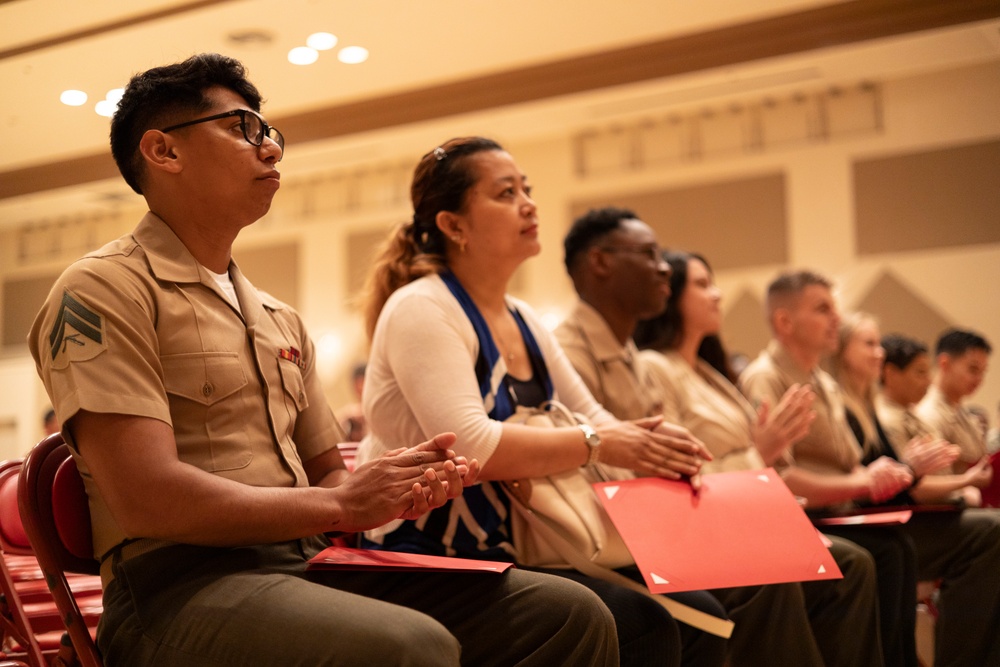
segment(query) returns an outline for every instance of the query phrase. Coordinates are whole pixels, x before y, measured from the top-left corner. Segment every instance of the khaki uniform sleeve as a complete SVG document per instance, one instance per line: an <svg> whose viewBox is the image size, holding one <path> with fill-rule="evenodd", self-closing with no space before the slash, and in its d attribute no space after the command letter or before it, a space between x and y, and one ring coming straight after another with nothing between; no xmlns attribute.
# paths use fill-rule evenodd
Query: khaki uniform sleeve
<svg viewBox="0 0 1000 667"><path fill-rule="evenodd" d="M80 410L102 413L115 413L149 417L171 423L169 406L164 388L155 324L155 308L141 277L114 263L90 259L78 262L65 272L55 284L33 325L29 337L29 346L60 422L64 423Z"/></svg>

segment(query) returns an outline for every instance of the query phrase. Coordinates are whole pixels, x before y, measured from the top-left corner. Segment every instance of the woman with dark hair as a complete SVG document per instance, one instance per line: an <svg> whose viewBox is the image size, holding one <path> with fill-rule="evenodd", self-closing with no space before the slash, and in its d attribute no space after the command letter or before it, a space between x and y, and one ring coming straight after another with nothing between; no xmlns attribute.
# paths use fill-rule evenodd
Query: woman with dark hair
<svg viewBox="0 0 1000 667"><path fill-rule="evenodd" d="M411 189L414 217L395 231L373 270L365 312L371 344L363 403L371 432L358 451L361 460L379 456L402 437L445 429L457 433L455 451L481 462L481 483L419 521L398 521L366 535L376 546L392 550L510 561L517 561L509 530L510 504L498 483L568 471L593 461L669 478L698 474L703 459L710 458L701 444L683 434L659 432L660 419L620 422L596 403L552 336L529 307L506 293L510 278L523 261L539 253L537 209L527 180L510 155L492 140L474 137L454 139L424 155L416 168ZM570 570L550 571L578 581L594 590L615 614L623 665L674 665L683 664L718 665L724 660L725 641L680 625L649 596ZM520 406L532 407L554 398L588 418L593 427L544 428L504 421ZM720 617L725 613L707 593L682 594L684 600Z"/></svg>
<svg viewBox="0 0 1000 667"><path fill-rule="evenodd" d="M721 325L721 294L707 261L697 254L664 251L664 258L671 267L670 295L666 309L660 316L640 323L633 337L651 377L663 387L665 419L687 428L708 446L715 459L703 467L704 473L760 469L774 464L787 454L787 449L807 432L813 417L811 407L814 396L810 387L792 385L774 408L764 404L756 411L734 385L735 378L719 336ZM830 535L830 549L844 576L843 580L801 583L813 635L827 666L883 665L879 635L874 563L869 553L846 539Z"/></svg>
<svg viewBox="0 0 1000 667"><path fill-rule="evenodd" d="M734 386L736 379L719 336L721 325L721 294L707 261L699 255L667 251L663 254L671 268L671 293L663 315L640 323L633 337L638 347L656 352L644 352L643 357L660 383L669 388L664 408L665 419L686 427L710 447L715 458L705 466L704 472L772 466L794 442L805 435L811 421L812 390L808 387L792 386L773 410L766 404L756 411Z"/></svg>

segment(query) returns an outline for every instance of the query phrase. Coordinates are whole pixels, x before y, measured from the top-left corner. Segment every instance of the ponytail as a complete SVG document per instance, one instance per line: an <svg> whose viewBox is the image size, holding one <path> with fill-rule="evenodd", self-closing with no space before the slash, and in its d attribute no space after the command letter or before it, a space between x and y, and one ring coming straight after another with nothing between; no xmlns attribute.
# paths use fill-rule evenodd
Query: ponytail
<svg viewBox="0 0 1000 667"><path fill-rule="evenodd" d="M378 317L390 295L398 289L423 276L440 273L446 268L444 253L444 235L435 227L429 229L420 227L412 220L396 227L383 245L368 279L363 308L366 333L370 343Z"/></svg>
<svg viewBox="0 0 1000 667"><path fill-rule="evenodd" d="M380 313L389 297L394 291L423 276L440 273L447 268L446 252L447 242L444 234L437 226L437 214L442 211L456 212L462 210L467 193L475 183L476 175L469 163L469 157L481 151L504 150L495 141L480 137L454 138L424 155L416 167L411 185L411 201L415 210L412 220L397 227L384 245L369 277L363 307L366 330L370 342Z"/></svg>

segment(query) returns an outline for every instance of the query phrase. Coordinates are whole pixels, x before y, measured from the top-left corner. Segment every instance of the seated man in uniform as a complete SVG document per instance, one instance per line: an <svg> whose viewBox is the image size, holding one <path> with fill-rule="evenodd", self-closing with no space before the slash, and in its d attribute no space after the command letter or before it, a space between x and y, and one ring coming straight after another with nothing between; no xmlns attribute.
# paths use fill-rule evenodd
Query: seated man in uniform
<svg viewBox="0 0 1000 667"><path fill-rule="evenodd" d="M987 453L985 438L975 418L968 412L961 402L978 389L986 373L991 347L984 337L974 332L956 329L952 329L943 333L938 339L935 352L936 372L932 386L914 411L940 437L959 446L962 450L959 459L952 464L952 471L959 474L978 463Z"/></svg>
<svg viewBox="0 0 1000 667"><path fill-rule="evenodd" d="M814 510L849 509L854 500L884 501L913 486L912 474L907 466L884 456L865 466L860 464L862 451L847 422L842 391L833 378L819 367L821 359L837 350L840 318L829 279L810 270L780 274L767 288L767 308L773 339L740 376L740 386L750 400L775 402L792 383L809 383L816 392L816 416L806 437L791 447L792 463L783 474L788 487ZM879 605L887 665L916 665L915 620L916 580L943 579L940 616L937 627L936 664L969 665L1000 664L1000 525L991 512L981 511L916 513L903 526L825 526L865 547L875 557L880 593Z"/></svg>
<svg viewBox="0 0 1000 667"><path fill-rule="evenodd" d="M296 311L253 287L230 257L237 233L266 214L277 190L284 138L259 115L261 97L236 60L209 53L134 76L111 123L112 152L124 178L151 209L134 231L73 263L57 281L30 331L29 346L85 482L93 520L95 556L101 559L105 609L96 640L107 665L298 665L618 664L614 619L596 596L571 581L518 570L499 575L307 572L305 561L330 544L324 533L369 529L398 518L416 518L476 480L478 466L449 452L453 433L394 451L348 474L336 446L342 435L317 378L315 349Z"/></svg>
<svg viewBox="0 0 1000 667"><path fill-rule="evenodd" d="M640 320L660 315L667 308L671 280L670 265L663 259L654 231L630 210L610 207L591 211L576 220L564 240L565 263L579 298L571 314L555 331L562 348L597 400L621 420L663 415L667 388L659 385L631 339ZM834 665L881 664L877 636L873 567L867 553L847 541L838 540L832 550L845 576L843 580L769 586L743 587L712 591L737 623L728 647L731 662L736 665L785 663ZM782 618L780 625L772 623L775 614ZM715 443L702 437L710 451Z"/></svg>
<svg viewBox="0 0 1000 667"><path fill-rule="evenodd" d="M905 455L915 438L917 447L934 438L933 431L913 413L913 408L926 395L930 382L930 364L927 347L923 343L901 335L885 335L881 342L885 355L881 376L881 390L875 400L877 419L894 454ZM992 478L992 469L985 458L961 474L953 474L949 463L940 469L928 471L910 490L911 499L921 503L934 503L951 502L961 497L969 506L981 506L980 488L987 486ZM959 447L948 443L948 461L953 461L959 454Z"/></svg>

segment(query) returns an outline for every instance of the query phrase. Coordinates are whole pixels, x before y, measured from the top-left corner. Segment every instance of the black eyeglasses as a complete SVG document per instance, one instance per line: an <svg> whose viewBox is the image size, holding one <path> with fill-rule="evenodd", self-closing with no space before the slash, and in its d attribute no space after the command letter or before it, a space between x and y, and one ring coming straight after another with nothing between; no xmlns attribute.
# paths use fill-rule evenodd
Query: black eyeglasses
<svg viewBox="0 0 1000 667"><path fill-rule="evenodd" d="M277 128L269 126L267 122L256 113L250 110L242 109L238 109L177 124L159 130L164 133L192 125L239 115L243 135L246 141L253 146L261 146L265 137L271 138L279 147L282 154L279 159L283 156L284 144L284 137Z"/></svg>
<svg viewBox="0 0 1000 667"><path fill-rule="evenodd" d="M645 255L647 259L655 263L661 263L662 259L660 247L653 245L623 245L619 246L604 246L599 249L606 252L625 252Z"/></svg>

